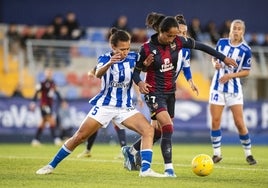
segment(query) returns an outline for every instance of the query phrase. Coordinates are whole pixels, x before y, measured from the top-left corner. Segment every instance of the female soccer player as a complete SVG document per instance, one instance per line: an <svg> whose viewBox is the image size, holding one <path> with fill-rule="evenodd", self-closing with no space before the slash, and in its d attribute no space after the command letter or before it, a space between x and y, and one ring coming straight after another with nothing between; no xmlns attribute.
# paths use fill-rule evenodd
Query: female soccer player
<svg viewBox="0 0 268 188"><path fill-rule="evenodd" d="M170 177L176 177L173 166L172 159L172 143L171 139L173 131L173 124L172 119L174 116L176 81L177 77L176 76L177 72L179 51L183 48L198 49L206 52L218 58L223 61L229 66L236 66L236 62L232 59L206 45L196 41L190 38L179 36L178 35L179 26L177 20L173 17L169 16L165 17L160 16L152 25L153 28L158 31L156 34L152 35L150 41L142 46L140 50L140 58L136 65L133 76L135 83L139 86L141 93L145 94L145 101L151 112L151 119L157 120L162 132L161 141L161 148L164 159L165 167L165 174ZM147 72L145 81L142 81L140 77L140 72L145 69ZM126 151L126 152L130 154L130 151Z"/></svg>
<svg viewBox="0 0 268 188"><path fill-rule="evenodd" d="M253 157L251 153L251 142L248 130L244 122L243 117L243 96L242 87L240 79L249 75L250 70L251 66L251 50L244 40L245 27L245 23L241 20L234 20L231 24L229 38L223 38L219 40L216 46L216 50L221 52L236 60L238 67L228 67L224 65L221 61L214 59L213 60L214 65L216 69L212 81L210 89L210 96L209 100L210 108L210 113L212 118L211 139L213 150L213 159L214 163L218 163L222 160L221 151L221 132L220 125L222 113L225 106L228 106L232 112L234 120L235 125L238 131L240 140L245 152L246 160L251 166L257 163Z"/></svg>
<svg viewBox="0 0 268 188"><path fill-rule="evenodd" d="M107 53L99 57L96 72L96 76L102 79L102 87L100 93L91 99L90 102L93 106L75 134L71 138L67 140L50 163L42 168L36 171L36 174L47 174L51 173L61 161L65 158L80 144L100 128L106 128L112 119L119 127L126 127L139 133L142 137L142 147L141 151L142 165L139 175L142 177L150 176L151 177L166 177L165 175L154 172L151 168L152 155L153 133L154 130L145 117L137 110L133 107L131 93L133 70L137 60L137 54L133 52L130 52L130 43L131 39L129 34L125 31L112 28L111 31L111 36L109 41L112 49L112 52Z"/></svg>
<svg viewBox="0 0 268 188"><path fill-rule="evenodd" d="M181 71L183 72L184 76L188 82L193 91L198 95L199 93L198 89L194 83L192 79L192 74L190 68L190 49L182 48L179 52L178 61L178 65L176 71L176 77L178 77ZM140 168L141 162L139 153L141 140L140 139L129 148L130 152L134 155L135 161L134 159L135 165L136 166L131 166L135 169L128 168L128 170L137 170ZM187 25L183 15L176 15L175 17L179 24L179 28L178 33L179 36L187 37ZM158 141L161 137L161 129L158 124L156 120L151 120L151 124L155 127L154 142L154 143ZM148 16L146 20L148 20L146 22L148 27L152 27L151 24L155 22L155 18L157 20L160 16L164 16L163 15L156 13L152 13L152 16L150 13Z"/></svg>
<svg viewBox="0 0 268 188"><path fill-rule="evenodd" d="M55 95L61 104L62 100L63 101L61 96L57 89L56 85L53 79L53 73L52 69L48 68L45 71L45 79L38 85L38 89L36 91L34 95L33 100L30 104L30 109L33 110L36 108L36 103L39 98L37 97L41 97L40 98L39 106L41 111L42 119L39 125L34 138L31 142L32 146L38 146L42 143L40 143L40 138L44 129L45 128L47 123L49 124L50 132L54 140L54 144L57 145L61 145L62 143L60 138L56 136L55 131L56 125L56 121L53 115L53 107L55 100L54 101Z"/></svg>

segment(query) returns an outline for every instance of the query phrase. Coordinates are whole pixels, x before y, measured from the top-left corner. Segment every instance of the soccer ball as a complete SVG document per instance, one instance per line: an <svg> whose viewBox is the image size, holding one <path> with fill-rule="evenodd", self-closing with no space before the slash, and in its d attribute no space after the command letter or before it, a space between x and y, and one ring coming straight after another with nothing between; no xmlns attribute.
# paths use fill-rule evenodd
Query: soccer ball
<svg viewBox="0 0 268 188"><path fill-rule="evenodd" d="M192 170L196 175L201 176L207 176L212 173L214 165L214 163L211 157L205 154L200 154L196 156L195 156L192 161Z"/></svg>

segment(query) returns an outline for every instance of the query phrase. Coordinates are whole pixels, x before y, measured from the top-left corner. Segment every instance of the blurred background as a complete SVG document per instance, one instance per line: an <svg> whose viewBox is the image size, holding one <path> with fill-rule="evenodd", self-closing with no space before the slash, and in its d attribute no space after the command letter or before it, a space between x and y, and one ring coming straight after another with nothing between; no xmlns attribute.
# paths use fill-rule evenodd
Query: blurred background
<svg viewBox="0 0 268 188"><path fill-rule="evenodd" d="M266 0L241 0L233 1L229 0L216 2L212 0L197 1L193 0L184 1L180 0L163 1L159 0L116 0L112 1L104 0L95 1L80 0L76 1L50 0L43 1L39 0L0 0L0 142L30 142L41 116L38 112L32 112L28 110L28 104L33 96L37 85L44 77L44 68L51 66L54 70L54 79L62 95L69 103L69 107L72 113L70 120L72 126L76 129L89 110L88 100L99 91L100 83L99 79L88 79L87 72L95 66L98 56L110 49L108 42L109 30L112 26L128 30L132 35L132 50L137 51L142 43L146 41L154 32L145 27L145 19L148 13L157 12L169 15L183 14L187 21L189 34L193 38L214 47L219 38L228 36L230 23L234 19L243 19L246 24L246 32L245 39L252 49L253 55L252 70L250 76L243 80L245 103L245 119L252 135L253 144L268 144L268 25L266 20L268 16ZM193 79L200 91L199 97L192 92L184 78L179 77L177 81L175 128L174 141L181 142L210 142L209 133L209 116L207 108L208 94L213 69L210 62L211 56L197 51L192 51L191 64ZM235 131L230 111L226 109L221 126L225 132L224 142L231 143L239 143ZM116 142L116 135L112 127L101 131L103 135L98 137L97 141ZM128 131L130 141L138 136ZM14 91L22 92L22 97L14 97ZM141 111L148 116L148 109L144 106ZM43 140L50 140L49 136L45 137L46 133Z"/></svg>

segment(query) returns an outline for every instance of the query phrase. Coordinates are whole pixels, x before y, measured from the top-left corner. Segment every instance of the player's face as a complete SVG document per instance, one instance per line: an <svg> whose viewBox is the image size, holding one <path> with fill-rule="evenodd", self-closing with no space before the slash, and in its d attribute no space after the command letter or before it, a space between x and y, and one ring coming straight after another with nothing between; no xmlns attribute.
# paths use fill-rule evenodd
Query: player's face
<svg viewBox="0 0 268 188"><path fill-rule="evenodd" d="M237 41L241 41L244 34L244 28L242 24L240 23L234 23L230 29L230 36L232 39L233 40Z"/></svg>
<svg viewBox="0 0 268 188"><path fill-rule="evenodd" d="M121 55L121 59L127 58L126 57L128 54L130 50L130 41L119 41L116 46L112 46L113 51L115 54L119 54Z"/></svg>
<svg viewBox="0 0 268 188"><path fill-rule="evenodd" d="M182 24L179 24L178 35L180 36L187 37L187 26Z"/></svg>
<svg viewBox="0 0 268 188"><path fill-rule="evenodd" d="M159 43L163 44L164 45L168 45L172 43L176 37L178 33L178 27L173 27L171 28L170 28L168 32L160 32L158 36Z"/></svg>

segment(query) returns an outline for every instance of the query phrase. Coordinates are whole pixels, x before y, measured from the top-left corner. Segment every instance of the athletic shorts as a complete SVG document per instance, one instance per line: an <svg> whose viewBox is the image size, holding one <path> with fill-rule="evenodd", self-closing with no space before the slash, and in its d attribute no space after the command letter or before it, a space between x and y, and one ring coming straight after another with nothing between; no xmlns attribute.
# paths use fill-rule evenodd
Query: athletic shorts
<svg viewBox="0 0 268 188"><path fill-rule="evenodd" d="M243 104L243 94L241 93L225 93L220 91L212 90L214 91L210 92L209 103L212 104L218 105L231 106L239 104Z"/></svg>
<svg viewBox="0 0 268 188"><path fill-rule="evenodd" d="M172 119L174 117L175 101L175 94L146 94L145 96L144 94L145 101L150 110L152 120L156 120L156 114L162 111L167 111Z"/></svg>
<svg viewBox="0 0 268 188"><path fill-rule="evenodd" d="M101 127L106 128L112 120L120 129L122 129L126 127L121 123L125 120L139 112L139 111L134 108L135 107L128 108L124 108L108 106L93 106L91 110L89 112L87 116L92 118L99 122L103 126Z"/></svg>
<svg viewBox="0 0 268 188"><path fill-rule="evenodd" d="M41 113L42 117L44 117L48 115L52 115L52 107L47 105L42 105L41 108Z"/></svg>

